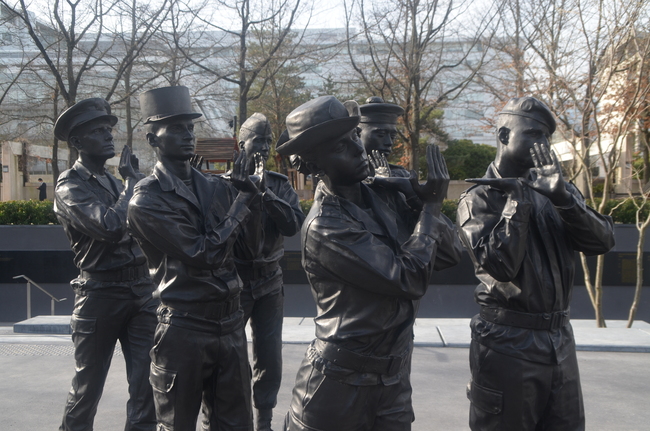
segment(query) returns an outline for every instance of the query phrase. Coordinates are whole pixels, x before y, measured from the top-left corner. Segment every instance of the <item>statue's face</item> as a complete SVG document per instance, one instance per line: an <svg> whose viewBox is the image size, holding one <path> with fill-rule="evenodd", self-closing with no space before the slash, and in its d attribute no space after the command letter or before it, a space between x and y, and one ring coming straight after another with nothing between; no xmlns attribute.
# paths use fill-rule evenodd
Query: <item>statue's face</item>
<svg viewBox="0 0 650 431"><path fill-rule="evenodd" d="M106 119L99 118L88 122L79 126L72 130L69 141L72 141L74 146L78 149L79 153L92 157L108 159L115 156L115 149L113 139L111 122Z"/></svg>
<svg viewBox="0 0 650 431"><path fill-rule="evenodd" d="M270 137L262 135L256 134L249 134L247 138L240 143L240 148L244 150L248 157L252 157L259 152L265 161L269 158L270 141Z"/></svg>
<svg viewBox="0 0 650 431"><path fill-rule="evenodd" d="M387 156L391 153L392 149L397 133L396 124L374 123L363 123L359 125L360 131L360 138L367 153L371 153L374 149Z"/></svg>
<svg viewBox="0 0 650 431"><path fill-rule="evenodd" d="M150 140L151 145L157 148L160 155L170 159L185 160L189 160L193 155L195 151L195 144L194 125L192 119L173 119L162 121L157 124L157 128Z"/></svg>
<svg viewBox="0 0 650 431"><path fill-rule="evenodd" d="M549 147L550 135L548 128L543 124L531 118L513 115L508 115L509 118L502 125L510 129L507 138L507 145L501 144L501 159L509 164L516 164L522 171L534 167L534 163L530 151L535 143L539 143L544 146Z"/></svg>
<svg viewBox="0 0 650 431"><path fill-rule="evenodd" d="M316 164L330 180L333 185L351 185L363 181L369 174L369 166L367 156L363 146L359 140L355 129L336 142L328 145L319 152Z"/></svg>

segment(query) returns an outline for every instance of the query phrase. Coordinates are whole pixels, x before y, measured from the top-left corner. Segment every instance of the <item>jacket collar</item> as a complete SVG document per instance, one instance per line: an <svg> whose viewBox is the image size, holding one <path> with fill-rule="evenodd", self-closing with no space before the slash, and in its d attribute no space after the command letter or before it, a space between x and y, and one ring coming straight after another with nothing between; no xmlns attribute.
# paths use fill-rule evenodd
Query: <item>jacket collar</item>
<svg viewBox="0 0 650 431"><path fill-rule="evenodd" d="M203 206L199 203L197 195L185 185L185 183L172 173L161 163L158 161L154 168L153 175L157 178L162 190L166 192L173 192L192 204L198 209L204 213L208 210L210 203L210 199L204 199ZM193 167L191 172L193 184L199 196L212 196L211 190L215 190L209 183L205 176L195 169Z"/></svg>
<svg viewBox="0 0 650 431"><path fill-rule="evenodd" d="M386 235L392 239L396 239L398 230L394 211L392 211L374 191L365 184L361 183L361 193L365 203L372 209L374 217L371 217L359 207L346 199L340 197L333 194L324 183L320 183L316 193L323 193L324 201L339 208L343 208L352 218L364 225L367 230L376 235Z"/></svg>
<svg viewBox="0 0 650 431"><path fill-rule="evenodd" d="M77 160L72 167L84 181L89 181L90 178L95 178L102 188L103 188L116 198L118 198L115 192L121 190L121 184L110 172L105 170L105 177L113 186L102 181L85 166L78 160Z"/></svg>

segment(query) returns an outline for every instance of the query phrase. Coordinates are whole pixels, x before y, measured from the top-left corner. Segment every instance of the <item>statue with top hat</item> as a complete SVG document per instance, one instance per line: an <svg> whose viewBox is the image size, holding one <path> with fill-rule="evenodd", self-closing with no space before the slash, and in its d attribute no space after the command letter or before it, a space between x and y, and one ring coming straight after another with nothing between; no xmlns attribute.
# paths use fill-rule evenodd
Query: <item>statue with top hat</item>
<svg viewBox="0 0 650 431"><path fill-rule="evenodd" d="M255 211L253 201L260 198L261 192L249 177L250 161L242 150L234 162L234 168L229 181L220 176L203 173L192 167L191 161L195 151L194 120L203 115L193 110L189 89L182 86L151 89L139 95L147 142L156 150L158 160L152 174L139 183L129 204L128 215L129 228L142 247L157 287L156 294L161 301L151 358L150 380L155 395L156 415L159 429L195 430L200 408L205 418L204 429L252 429L251 387L243 313L240 303L241 282L235 266L233 248L247 221ZM246 244L249 250L259 244Z"/></svg>

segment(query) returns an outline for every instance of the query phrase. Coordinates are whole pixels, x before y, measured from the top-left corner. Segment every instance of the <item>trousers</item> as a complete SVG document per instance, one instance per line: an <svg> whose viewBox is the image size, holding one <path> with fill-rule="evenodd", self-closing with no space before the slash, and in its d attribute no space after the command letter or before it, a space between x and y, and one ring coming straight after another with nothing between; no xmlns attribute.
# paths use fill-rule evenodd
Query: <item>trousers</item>
<svg viewBox="0 0 650 431"><path fill-rule="evenodd" d="M306 356L297 374L290 407L285 419L284 430L289 431L409 431L414 418L411 396L413 391L410 382L410 367L404 367L396 384L388 385L379 384L362 386L348 384L327 376L314 366Z"/></svg>
<svg viewBox="0 0 650 431"><path fill-rule="evenodd" d="M252 298L250 290L244 289L241 294L241 304L244 311L244 318L246 322L250 321L252 331L253 373L253 404L258 409L271 409L275 407L277 402L277 395L280 388L282 376L282 332L284 295L282 290L272 292L257 299Z"/></svg>
<svg viewBox="0 0 650 431"><path fill-rule="evenodd" d="M156 309L158 302L149 295L141 298L129 299L116 299L78 294L75 298L75 305L71 321L72 337L75 349L76 371L66 403L60 431L81 431L92 430L94 419L102 393L117 341L119 340L125 360L129 392L125 431L154 431L156 424L152 390L148 380L149 374L149 352L152 346L156 320Z"/></svg>
<svg viewBox="0 0 650 431"><path fill-rule="evenodd" d="M214 431L237 430L252 431L252 418L250 372L241 310L219 321L200 320L171 310L163 305L159 308L158 315L159 320L151 353L151 372L150 379L153 389L159 431L183 431L196 429L198 414L202 409L205 420L202 424L203 429Z"/></svg>
<svg viewBox="0 0 650 431"><path fill-rule="evenodd" d="M575 348L570 356L558 364L543 364L509 356L495 351L472 340L470 347L470 364L472 379L468 387L468 397L471 401L469 422L471 430L478 431L584 431L585 421L583 402Z"/></svg>

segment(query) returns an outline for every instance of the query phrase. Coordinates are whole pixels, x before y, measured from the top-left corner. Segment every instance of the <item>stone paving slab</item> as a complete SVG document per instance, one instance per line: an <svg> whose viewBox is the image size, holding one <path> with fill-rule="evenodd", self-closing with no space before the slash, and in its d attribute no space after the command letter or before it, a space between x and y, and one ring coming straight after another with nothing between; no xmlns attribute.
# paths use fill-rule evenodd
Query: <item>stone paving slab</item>
<svg viewBox="0 0 650 431"><path fill-rule="evenodd" d="M72 333L70 325L71 316L67 315L47 315L43 316L37 316L17 323L12 326L15 333L53 334L70 334Z"/></svg>

